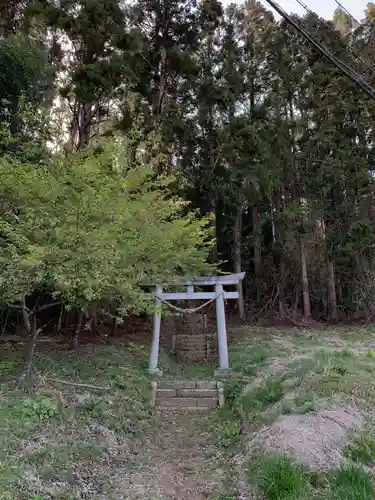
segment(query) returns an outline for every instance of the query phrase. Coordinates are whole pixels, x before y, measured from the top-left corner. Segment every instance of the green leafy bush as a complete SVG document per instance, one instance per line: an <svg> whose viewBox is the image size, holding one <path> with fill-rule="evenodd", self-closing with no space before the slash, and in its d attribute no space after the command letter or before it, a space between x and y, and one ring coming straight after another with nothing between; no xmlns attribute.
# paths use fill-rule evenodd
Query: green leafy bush
<svg viewBox="0 0 375 500"><path fill-rule="evenodd" d="M240 435L241 429L241 423L236 420L228 420L223 423L221 427L221 434L219 440L219 445L225 448L228 448L234 445L238 440Z"/></svg>
<svg viewBox="0 0 375 500"><path fill-rule="evenodd" d="M57 417L60 413L58 406L54 402L47 398L44 397L39 399L33 399L29 398L25 400L19 408L19 413L24 417L32 418L36 418L42 421L55 417Z"/></svg>
<svg viewBox="0 0 375 500"><path fill-rule="evenodd" d="M105 299L115 300L121 310L147 308L147 297L138 286L142 281L171 277L177 274L195 273L206 268L205 260L211 240L207 235L208 220L186 210L186 203L170 196L169 180L153 180L151 168L122 165L120 151L108 143L101 154L53 159L50 165L43 167L20 163L3 157L0 161L0 230L2 250L0 260L2 271L0 279L0 297L9 302L31 292L42 283L47 283L51 291L69 306L82 308L91 302Z"/></svg>

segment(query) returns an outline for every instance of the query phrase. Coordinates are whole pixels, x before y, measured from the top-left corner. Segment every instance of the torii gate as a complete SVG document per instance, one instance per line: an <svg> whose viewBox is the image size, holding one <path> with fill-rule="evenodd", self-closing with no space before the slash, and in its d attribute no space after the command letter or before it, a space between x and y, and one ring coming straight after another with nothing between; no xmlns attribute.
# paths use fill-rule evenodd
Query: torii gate
<svg viewBox="0 0 375 500"><path fill-rule="evenodd" d="M219 276L212 276L196 277L186 280L155 285L155 310L153 318L153 332L152 345L150 355L148 373L155 375L162 375L162 371L158 367L159 344L161 319L161 309L162 303L168 303L168 301L187 300L206 300L209 301L198 308L201 309L209 303L216 300L216 312L218 339L219 355L219 369L215 371L215 375L220 376L227 376L229 373L229 366L225 312L225 299L239 299L239 291L224 291L224 285L237 285L238 289L245 275L245 271L241 273ZM163 288L168 287L180 287L187 286L187 292L163 292ZM198 292L194 291L194 287L198 287L215 286L215 291L205 292Z"/></svg>

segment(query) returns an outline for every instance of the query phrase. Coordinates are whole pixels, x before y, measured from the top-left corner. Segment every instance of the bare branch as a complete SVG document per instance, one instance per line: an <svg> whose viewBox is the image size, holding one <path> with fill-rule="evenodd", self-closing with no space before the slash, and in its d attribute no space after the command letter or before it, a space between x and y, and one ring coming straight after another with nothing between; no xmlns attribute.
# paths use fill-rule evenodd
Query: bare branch
<svg viewBox="0 0 375 500"><path fill-rule="evenodd" d="M78 383L59 379L51 378L47 378L43 377L43 379L52 382L59 383L65 385L70 385L76 387L81 387L88 388L96 390L109 390L112 388L108 386L99 386L88 384L82 383Z"/></svg>

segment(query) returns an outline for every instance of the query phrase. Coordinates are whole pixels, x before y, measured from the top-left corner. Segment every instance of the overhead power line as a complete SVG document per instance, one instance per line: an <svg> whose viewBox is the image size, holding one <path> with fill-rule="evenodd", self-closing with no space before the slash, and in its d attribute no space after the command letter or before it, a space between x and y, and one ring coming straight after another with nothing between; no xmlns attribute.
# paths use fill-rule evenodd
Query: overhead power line
<svg viewBox="0 0 375 500"><path fill-rule="evenodd" d="M274 0L265 0L271 7L302 35L323 55L330 61L344 74L365 91L367 95L375 101L375 89L363 79L363 77L356 72L345 63L336 57L307 30L301 26Z"/></svg>
<svg viewBox="0 0 375 500"><path fill-rule="evenodd" d="M329 24L324 21L318 14L310 9L305 3L300 0L296 0L298 4L304 8L310 15L312 15L318 19L320 24L323 24L327 29L336 34L336 30ZM365 66L371 71L375 73L375 68L364 59L363 59L361 55L357 53L354 49L347 45L348 50Z"/></svg>

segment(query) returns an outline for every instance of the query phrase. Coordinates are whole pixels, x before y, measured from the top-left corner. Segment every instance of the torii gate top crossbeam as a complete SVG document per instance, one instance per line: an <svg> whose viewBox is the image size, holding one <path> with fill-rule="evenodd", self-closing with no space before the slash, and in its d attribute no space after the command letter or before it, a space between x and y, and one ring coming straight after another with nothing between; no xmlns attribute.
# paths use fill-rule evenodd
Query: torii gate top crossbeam
<svg viewBox="0 0 375 500"><path fill-rule="evenodd" d="M145 286L155 286L160 285L164 287L173 286L213 286L217 284L226 285L235 285L244 280L245 272L240 273L227 275L215 276L211 276L193 277L184 279L176 278L176 280L172 280L167 282L159 283L145 283Z"/></svg>

